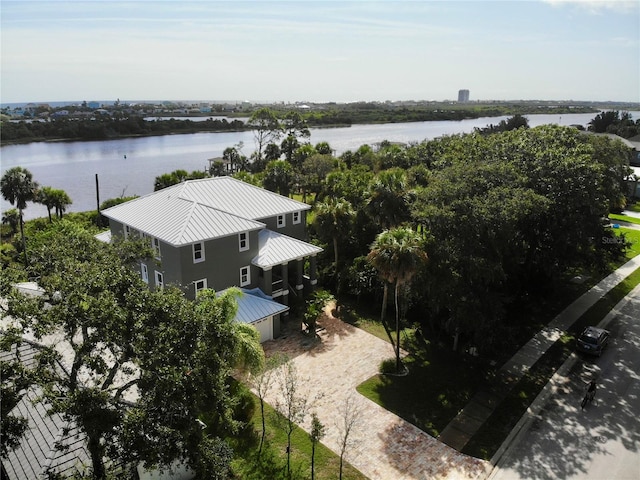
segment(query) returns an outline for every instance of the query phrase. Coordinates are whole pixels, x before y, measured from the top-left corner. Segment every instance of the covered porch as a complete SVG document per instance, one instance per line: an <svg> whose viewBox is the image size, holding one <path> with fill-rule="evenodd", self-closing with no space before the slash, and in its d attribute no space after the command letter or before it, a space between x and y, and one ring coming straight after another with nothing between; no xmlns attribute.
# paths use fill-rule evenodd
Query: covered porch
<svg viewBox="0 0 640 480"><path fill-rule="evenodd" d="M312 289L317 283L317 270L316 257L318 253L322 252L322 248L311 244L264 228L259 234L259 253L252 261L253 265L259 267L261 272L259 286L261 290L272 298L279 298L281 303L285 305L289 304L288 296L293 289L294 293L302 293L306 281ZM308 259L308 271L305 272L305 266Z"/></svg>

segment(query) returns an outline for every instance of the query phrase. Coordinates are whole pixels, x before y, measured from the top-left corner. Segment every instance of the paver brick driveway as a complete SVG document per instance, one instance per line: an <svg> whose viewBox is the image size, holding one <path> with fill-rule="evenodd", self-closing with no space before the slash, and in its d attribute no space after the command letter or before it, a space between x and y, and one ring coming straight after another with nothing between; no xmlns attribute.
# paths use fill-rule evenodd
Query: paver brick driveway
<svg viewBox="0 0 640 480"><path fill-rule="evenodd" d="M345 323L334 317L329 313L319 321L319 340L312 342L297 331L287 333L284 338L277 339L264 344L267 357L279 352L287 354L295 364L299 378L307 380L300 382L301 393L313 400L309 413L316 412L320 421L326 428L326 435L322 442L335 452L339 453L340 434L337 426L342 418L339 412L346 399L350 396L359 410L359 422L352 436L353 444L346 452L345 459L372 480L447 479L483 479L490 471L489 463L460 453L437 440L357 393L356 386L377 373L381 360L395 357L390 344L362 330ZM277 397L277 388L271 388L265 398L273 406ZM309 416L302 427L309 432Z"/></svg>

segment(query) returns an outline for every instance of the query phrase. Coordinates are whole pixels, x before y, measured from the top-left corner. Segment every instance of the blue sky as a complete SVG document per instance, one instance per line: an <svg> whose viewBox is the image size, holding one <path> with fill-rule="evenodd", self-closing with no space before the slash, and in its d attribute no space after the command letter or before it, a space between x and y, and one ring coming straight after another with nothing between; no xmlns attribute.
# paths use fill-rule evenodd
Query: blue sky
<svg viewBox="0 0 640 480"><path fill-rule="evenodd" d="M455 100L459 89L468 88L472 100L543 99L547 100L640 101L640 2L615 0L443 1L299 1L287 2L257 1L61 1L1 0L1 43L0 102L88 100L186 100L313 101Z"/></svg>

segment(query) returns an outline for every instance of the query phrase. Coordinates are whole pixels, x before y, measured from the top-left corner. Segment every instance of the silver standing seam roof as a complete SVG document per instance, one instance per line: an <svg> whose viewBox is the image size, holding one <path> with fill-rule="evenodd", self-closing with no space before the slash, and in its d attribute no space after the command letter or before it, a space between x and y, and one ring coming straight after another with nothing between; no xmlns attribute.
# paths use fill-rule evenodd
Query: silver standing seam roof
<svg viewBox="0 0 640 480"><path fill-rule="evenodd" d="M308 256L322 252L322 248L316 246L308 243L267 229L264 229L259 232L259 254L252 259L252 263L257 266L263 268L271 267Z"/></svg>
<svg viewBox="0 0 640 480"><path fill-rule="evenodd" d="M60 474L65 477L86 473L91 464L90 456L86 444L86 436L74 425L64 420L61 414L48 415L46 405L36 401L41 393L37 388L31 386L11 412L14 416L26 418L28 422L28 427L17 448L9 452L6 457L1 459L3 469L7 480L40 479L48 478L47 471ZM24 340L18 348L20 361L28 368L34 364L38 348ZM0 352L0 360L9 361L15 358L15 344L10 352ZM61 449L56 449L56 443L60 443Z"/></svg>
<svg viewBox="0 0 640 480"><path fill-rule="evenodd" d="M292 212L311 209L309 205L229 177L215 177L203 179L187 181L107 209L101 212L105 216L175 246L186 245L196 242L264 228L265 224L255 220Z"/></svg>
<svg viewBox="0 0 640 480"><path fill-rule="evenodd" d="M289 310L289 307L273 300L258 288L255 288L250 290L246 289L241 290L243 294L236 298L238 309L235 320L240 322L250 324L269 317ZM218 294L225 293L223 291Z"/></svg>

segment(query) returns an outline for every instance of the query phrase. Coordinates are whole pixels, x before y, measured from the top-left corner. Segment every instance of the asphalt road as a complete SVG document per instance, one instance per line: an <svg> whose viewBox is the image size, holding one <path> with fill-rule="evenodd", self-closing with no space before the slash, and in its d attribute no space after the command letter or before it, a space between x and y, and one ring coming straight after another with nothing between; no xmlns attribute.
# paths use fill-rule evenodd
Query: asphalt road
<svg viewBox="0 0 640 480"><path fill-rule="evenodd" d="M613 337L600 359L581 356L565 377L558 379L555 390L542 409L522 431L507 450L490 476L490 480L544 479L640 480L640 289L636 288L630 295L630 299L607 326ZM580 403L586 384L594 376L598 381L598 389L594 402L581 411Z"/></svg>

